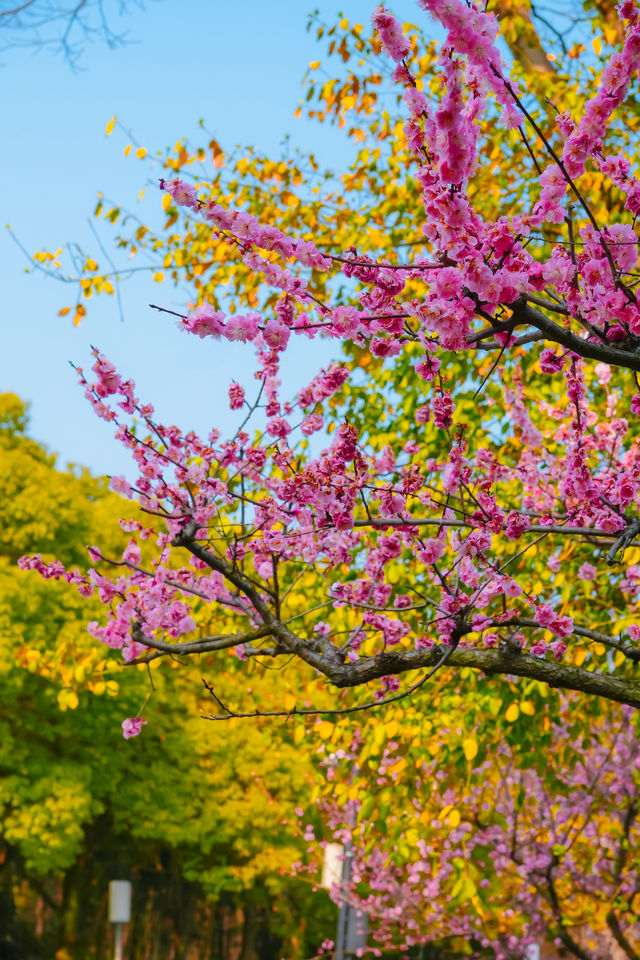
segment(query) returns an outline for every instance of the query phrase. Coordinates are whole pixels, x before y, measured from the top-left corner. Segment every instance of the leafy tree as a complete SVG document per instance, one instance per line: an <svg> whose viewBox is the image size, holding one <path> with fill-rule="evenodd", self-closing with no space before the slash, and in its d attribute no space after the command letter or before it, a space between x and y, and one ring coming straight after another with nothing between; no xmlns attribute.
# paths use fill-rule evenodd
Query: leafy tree
<svg viewBox="0 0 640 960"><path fill-rule="evenodd" d="M410 947L427 942L455 945L466 955L514 960L523 956L527 944L548 940L579 960L604 960L613 956L635 959L638 954L638 804L640 781L637 722L628 707L586 711L575 696L551 695L533 681L526 695L514 688L504 703L492 697L486 681L473 692L486 699L484 722L474 704L461 716L460 702L467 691L438 690L437 710L427 720L416 706L398 710L368 731L335 729L323 750L327 777L320 800L327 837L345 844L352 860L351 882L334 888L334 896L369 914L374 942L382 949ZM313 857L309 869L318 870Z"/></svg>
<svg viewBox="0 0 640 960"><path fill-rule="evenodd" d="M49 958L63 949L76 960L106 948L108 925L105 912L108 881L117 873L133 878L135 899L129 951L131 958L184 956L188 949L228 956L233 936L242 944L245 958L279 956L285 944L291 955L308 954L332 921L330 905L302 882L287 876L304 847L291 809L309 795L310 762L300 754L304 728L263 729L259 726L212 727L201 719L207 693L198 694L202 664L163 673L157 662L121 670L86 632L86 623L100 615L99 599L69 591L64 584L40 581L18 570L15 561L20 552L40 544L49 560L56 554L86 572L86 544L109 529L112 551L125 549L128 537L116 525L128 505L85 471L56 469L55 458L27 436L26 406L13 394L0 395L0 492L5 505L0 553L0 912L0 956ZM135 716L144 703L155 722L142 750L121 749L123 716ZM221 694L237 698L247 683L232 661L216 681ZM268 675L252 679L254 697L270 706L275 702ZM314 921L304 923L312 898Z"/></svg>

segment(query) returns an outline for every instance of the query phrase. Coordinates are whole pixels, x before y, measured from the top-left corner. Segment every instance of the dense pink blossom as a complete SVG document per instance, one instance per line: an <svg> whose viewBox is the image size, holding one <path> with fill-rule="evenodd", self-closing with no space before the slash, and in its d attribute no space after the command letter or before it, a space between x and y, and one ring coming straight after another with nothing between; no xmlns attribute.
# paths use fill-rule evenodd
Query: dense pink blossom
<svg viewBox="0 0 640 960"><path fill-rule="evenodd" d="M232 410L239 409L243 406L245 398L245 392L243 387L234 382L228 387L229 405Z"/></svg>
<svg viewBox="0 0 640 960"><path fill-rule="evenodd" d="M371 18L373 26L378 32L387 53L396 61L400 61L408 54L410 47L409 40L403 35L402 26L381 4L376 10Z"/></svg>
<svg viewBox="0 0 640 960"><path fill-rule="evenodd" d="M470 186L485 148L486 121L514 126L523 123L521 92L501 60L497 17L476 0L419 0L445 30L431 77L421 77L402 26L382 7L372 17L401 93L416 201L411 210L417 242L377 258L355 246L340 251L306 223L287 231L219 198L199 201L197 188L174 176L161 187L261 284L260 309L243 314L227 289L224 310L195 300L177 322L190 335L229 341L228 350L256 352L254 389L233 382L228 393L231 409L245 407L255 419L225 440L214 426L205 435L159 420L153 407L138 396L135 383L96 348L88 370L76 369L86 399L132 457L131 475L112 477L111 489L140 503L140 517L121 522L130 539L122 554L90 548L91 571L68 567L44 553L20 560L20 567L98 597L105 609L88 631L130 663L155 645L158 653L178 653L197 636L196 617L205 607L238 626L219 646L247 659L295 653L329 679L371 657L378 695L389 696L413 657L440 644L490 652L499 664L505 641L554 666L589 635L591 612L637 602L640 575L624 561L640 509L640 395L620 393L639 366L640 309L636 297L640 182L624 154L605 154L606 134L640 63L640 27L636 5L624 2L625 31L622 49L608 58L600 81L580 115L565 112L556 119L553 153L538 143L540 170L491 217ZM317 371L294 396L283 383L283 359L298 336L312 359L318 337L346 347L360 364L333 363ZM601 221L580 208L570 228L566 205L589 162L605 184L592 205ZM556 576L575 554L580 566L568 598ZM611 649L635 659L639 639L630 628L628 647L609 637ZM617 196L614 223L600 214L611 191ZM304 613L286 608L292 596L309 603ZM393 646L393 669L379 664ZM597 669L591 659L578 677ZM550 242L544 224L556 224ZM304 577L303 597L293 588ZM595 575L606 561L607 578Z"/></svg>

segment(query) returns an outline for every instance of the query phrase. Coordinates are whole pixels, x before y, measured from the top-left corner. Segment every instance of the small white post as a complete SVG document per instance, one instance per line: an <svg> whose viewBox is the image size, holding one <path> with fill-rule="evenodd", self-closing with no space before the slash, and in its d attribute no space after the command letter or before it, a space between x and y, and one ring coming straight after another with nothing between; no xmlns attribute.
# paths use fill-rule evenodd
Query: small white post
<svg viewBox="0 0 640 960"><path fill-rule="evenodd" d="M325 847L322 874L321 887L329 891L334 884L340 884L342 879L344 851L342 844L336 843L327 843Z"/></svg>
<svg viewBox="0 0 640 960"><path fill-rule="evenodd" d="M122 924L130 922L131 912L131 883L127 881L115 880L109 883L109 921L115 925L114 952L114 960L123 960L122 945Z"/></svg>

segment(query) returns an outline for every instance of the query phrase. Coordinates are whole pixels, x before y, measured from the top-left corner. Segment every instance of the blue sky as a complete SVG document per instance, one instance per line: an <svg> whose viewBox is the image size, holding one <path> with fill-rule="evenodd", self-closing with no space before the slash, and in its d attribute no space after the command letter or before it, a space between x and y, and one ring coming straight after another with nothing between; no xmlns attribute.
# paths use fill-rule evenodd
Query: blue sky
<svg viewBox="0 0 640 960"><path fill-rule="evenodd" d="M149 0L144 10L134 7L113 27L128 30L129 43L113 51L97 41L87 48L75 73L61 56L18 47L1 53L0 65L3 94L0 112L4 143L3 228L0 234L0 251L4 282L0 390L16 392L31 404L32 434L66 461L87 465L97 473L122 473L129 460L83 399L68 360L87 366L92 343L100 347L138 386L138 394L156 405L159 420L207 432L213 425L232 430L235 422L227 409L226 390L232 377L248 384L253 366L253 349L244 345L207 343L180 334L168 318L148 309L149 302L174 305L175 291L143 274L125 286L125 323L120 322L114 298L100 298L78 330L56 312L73 299L68 289L35 273L25 274L26 262L4 228L9 223L27 250L54 249L73 239L95 249L88 225L98 191L132 209L149 176L147 167L123 154L124 140L119 135L105 136L105 125L114 113L152 153L187 135L196 143L200 117L223 145L252 144L275 156L286 133L294 145L314 150L324 164L341 168L351 153L343 134L292 116L300 95L300 82L310 60L325 52L305 30L308 11L317 8L325 21L333 22L341 8L334 3L243 0ZM284 395L292 393L311 377L336 348L301 340L284 369ZM366 23L376 3L350 0L343 7L351 21ZM392 5L398 15L415 23L425 17L411 0L400 0ZM146 217L161 200L149 190L143 202Z"/></svg>

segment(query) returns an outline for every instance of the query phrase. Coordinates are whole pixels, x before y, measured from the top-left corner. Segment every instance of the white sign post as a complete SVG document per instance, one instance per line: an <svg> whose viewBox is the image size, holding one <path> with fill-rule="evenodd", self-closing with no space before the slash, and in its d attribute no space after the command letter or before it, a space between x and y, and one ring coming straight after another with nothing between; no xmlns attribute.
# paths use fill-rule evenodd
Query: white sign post
<svg viewBox="0 0 640 960"><path fill-rule="evenodd" d="M130 922L131 912L131 885L130 881L114 880L109 883L109 921L115 925L114 960L123 960L122 947L122 924Z"/></svg>
<svg viewBox="0 0 640 960"><path fill-rule="evenodd" d="M338 843L328 843L325 847L321 885L324 889L329 890L337 884L340 888L339 912L334 960L345 960L345 955L354 954L366 946L368 927L368 918L366 914L357 910L350 905L346 897L351 876L351 864L353 853L350 842L346 847Z"/></svg>
<svg viewBox="0 0 640 960"><path fill-rule="evenodd" d="M321 887L329 891L333 884L340 884L342 879L344 852L343 844L335 843L327 843L325 847L322 874Z"/></svg>

